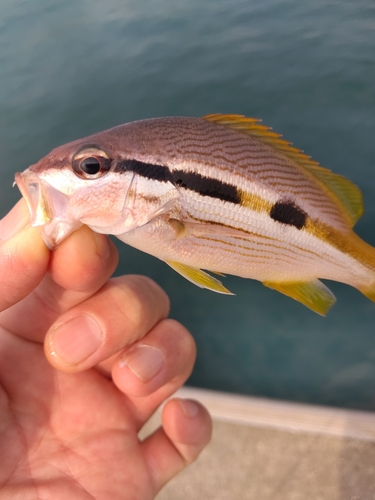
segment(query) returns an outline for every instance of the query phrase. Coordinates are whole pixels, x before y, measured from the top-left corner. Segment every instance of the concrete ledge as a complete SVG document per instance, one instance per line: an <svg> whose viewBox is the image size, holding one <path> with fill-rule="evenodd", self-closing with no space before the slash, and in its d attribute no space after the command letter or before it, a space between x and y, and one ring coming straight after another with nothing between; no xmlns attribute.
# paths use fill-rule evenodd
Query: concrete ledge
<svg viewBox="0 0 375 500"><path fill-rule="evenodd" d="M186 387L175 395L199 400L210 410L214 422L213 439L195 463L170 482L157 496L157 500L194 500L200 498L207 500L375 500L375 415L371 413L270 400L195 389ZM160 425L160 412L157 412L142 432L143 437Z"/></svg>
<svg viewBox="0 0 375 500"><path fill-rule="evenodd" d="M177 397L196 399L206 406L215 420L225 421L247 425L268 427L293 431L308 432L375 441L375 413L365 412L281 401L211 391L185 387L176 393Z"/></svg>

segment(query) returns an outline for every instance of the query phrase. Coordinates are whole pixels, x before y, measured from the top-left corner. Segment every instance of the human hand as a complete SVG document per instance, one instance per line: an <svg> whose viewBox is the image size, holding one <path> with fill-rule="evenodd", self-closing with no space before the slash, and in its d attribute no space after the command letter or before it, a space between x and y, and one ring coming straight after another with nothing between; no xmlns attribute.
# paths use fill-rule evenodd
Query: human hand
<svg viewBox="0 0 375 500"><path fill-rule="evenodd" d="M168 480L196 458L210 438L211 422L208 413L199 403L177 399L167 401L162 414L162 427L141 443L137 433L159 405L182 385L191 372L195 356L195 346L191 335L181 324L166 318L169 310L168 297L153 281L141 276L125 276L109 280L117 264L117 251L109 239L84 227L73 234L51 253L46 248L37 230L28 226L28 211L23 199L0 223L0 366L0 499L11 498L54 500L70 498L150 500Z"/></svg>

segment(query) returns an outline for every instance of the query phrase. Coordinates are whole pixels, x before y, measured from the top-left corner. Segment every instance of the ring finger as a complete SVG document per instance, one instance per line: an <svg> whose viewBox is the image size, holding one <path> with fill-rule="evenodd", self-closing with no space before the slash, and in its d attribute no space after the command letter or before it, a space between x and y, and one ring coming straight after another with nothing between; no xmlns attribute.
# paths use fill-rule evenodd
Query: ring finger
<svg viewBox="0 0 375 500"><path fill-rule="evenodd" d="M139 429L150 416L151 416L161 403L182 386L191 373L195 361L196 349L194 340L190 333L178 322L170 319L166 319L160 322L142 339L123 351L112 366L112 380L122 392L126 394L128 401L133 405L133 414L137 420Z"/></svg>

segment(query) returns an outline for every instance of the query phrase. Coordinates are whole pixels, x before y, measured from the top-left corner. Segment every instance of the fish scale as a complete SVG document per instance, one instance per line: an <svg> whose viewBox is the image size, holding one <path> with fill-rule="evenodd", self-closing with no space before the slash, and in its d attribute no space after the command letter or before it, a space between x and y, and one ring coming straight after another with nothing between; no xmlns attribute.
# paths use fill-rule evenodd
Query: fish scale
<svg viewBox="0 0 375 500"><path fill-rule="evenodd" d="M230 293L221 282L203 270L257 279L265 285L299 301L323 316L336 300L319 278L341 281L355 287L369 298L375 301L375 250L353 232L352 227L363 213L362 198L359 189L343 177L323 168L257 120L239 115L215 115L200 118L178 117L157 118L125 124L61 146L22 173L16 174L16 182L28 202L32 225L38 226L47 245L52 248L84 223L99 233L113 234L123 241L164 261L183 276L200 287L226 294Z"/></svg>

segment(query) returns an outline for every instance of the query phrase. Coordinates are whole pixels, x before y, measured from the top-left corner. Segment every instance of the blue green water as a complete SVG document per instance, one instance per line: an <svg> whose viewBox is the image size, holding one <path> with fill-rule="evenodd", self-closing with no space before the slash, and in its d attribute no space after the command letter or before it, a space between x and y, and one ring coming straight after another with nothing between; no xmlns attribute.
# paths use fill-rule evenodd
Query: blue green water
<svg viewBox="0 0 375 500"><path fill-rule="evenodd" d="M0 18L0 214L4 215L20 195L11 188L15 171L22 170L60 144L121 123L141 118L170 115L198 116L213 112L238 113L259 117L325 166L348 177L361 187L365 198L365 214L357 226L359 235L375 246L375 4L369 1L355 0L302 2L298 0L93 0L1 0ZM198 346L198 358L190 383L196 386L278 398L375 410L375 305L348 286L331 284L338 301L325 320L297 303L252 281L229 277L224 283L236 293L236 297L225 297L201 290L188 283L159 261L120 244L121 262L119 272L145 273L160 283L172 297L172 315L192 330Z"/></svg>

